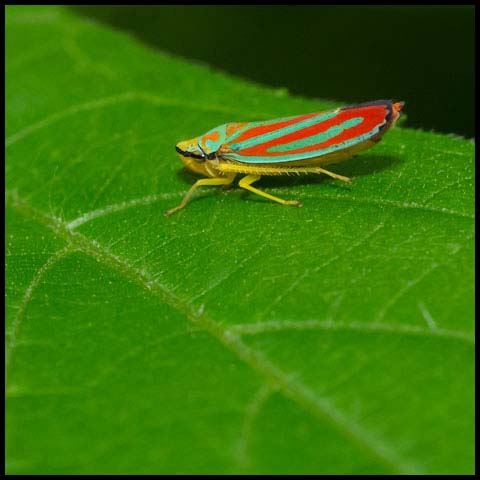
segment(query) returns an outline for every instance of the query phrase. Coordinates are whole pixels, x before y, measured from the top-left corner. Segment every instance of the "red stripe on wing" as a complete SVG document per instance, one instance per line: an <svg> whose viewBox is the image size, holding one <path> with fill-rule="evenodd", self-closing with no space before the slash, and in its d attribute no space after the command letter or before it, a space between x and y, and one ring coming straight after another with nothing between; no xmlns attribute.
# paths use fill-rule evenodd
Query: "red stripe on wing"
<svg viewBox="0 0 480 480"><path fill-rule="evenodd" d="M378 126L384 124L387 115L389 111L386 105L376 105L343 110L333 118L264 143L255 146L240 150L235 150L235 153L246 157L251 156L264 156L268 157L285 155L286 152L268 152L268 148L279 146L286 145L292 142L308 138L324 132L330 128L356 117L362 117L363 121L359 125L344 130L339 134L323 142L292 150L288 150L288 154L308 153L309 152L323 149L371 132ZM275 128L279 128L277 123ZM235 139L235 144L239 141Z"/></svg>

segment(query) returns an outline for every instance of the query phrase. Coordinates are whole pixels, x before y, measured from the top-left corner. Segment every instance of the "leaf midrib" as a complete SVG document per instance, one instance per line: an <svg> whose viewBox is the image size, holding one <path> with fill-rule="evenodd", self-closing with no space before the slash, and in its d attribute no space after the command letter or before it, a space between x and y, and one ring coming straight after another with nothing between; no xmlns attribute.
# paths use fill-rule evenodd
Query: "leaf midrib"
<svg viewBox="0 0 480 480"><path fill-rule="evenodd" d="M218 324L204 312L198 312L169 290L156 279L150 277L147 272L138 270L124 259L113 254L96 242L89 239L83 235L68 228L68 224L58 218L54 218L31 206L15 194L7 192L5 203L27 218L33 220L54 232L54 234L66 241L71 247L69 252L78 251L87 255L110 268L158 298L185 316L188 320L208 333L263 379L286 398L292 400L307 412L318 419L327 423L345 437L362 449L374 455L379 462L392 471L405 474L420 473L420 466L400 457L395 450L382 439L378 439L370 432L359 426L351 419L346 417L331 404L327 398L319 398L300 382L292 378L272 363L260 352L249 347L242 341L240 336ZM58 259L64 257L57 252Z"/></svg>

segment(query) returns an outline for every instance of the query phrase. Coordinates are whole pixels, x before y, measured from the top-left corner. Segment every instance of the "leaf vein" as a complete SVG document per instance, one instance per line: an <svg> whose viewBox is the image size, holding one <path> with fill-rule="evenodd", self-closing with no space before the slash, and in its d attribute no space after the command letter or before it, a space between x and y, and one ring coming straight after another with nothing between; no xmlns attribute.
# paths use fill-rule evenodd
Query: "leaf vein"
<svg viewBox="0 0 480 480"><path fill-rule="evenodd" d="M318 330L337 331L354 331L368 334L373 333L388 333L406 335L416 335L434 338L441 338L453 340L458 340L473 345L475 344L475 338L464 332L459 332L446 329L432 328L427 329L423 327L415 325L399 325L375 322L354 322L307 320L306 321L268 321L249 324L245 324L233 325L227 329L234 334L247 335L254 335L273 332L292 331Z"/></svg>
<svg viewBox="0 0 480 480"><path fill-rule="evenodd" d="M253 431L254 424L262 409L272 394L277 390L277 386L273 386L268 383L264 383L259 389L248 404L246 408L240 438L237 445L236 452L237 461L239 465L239 467L245 470L251 465L248 457L248 452Z"/></svg>
<svg viewBox="0 0 480 480"><path fill-rule="evenodd" d="M26 310L35 290L41 282L45 274L61 259L68 255L72 250L70 243L62 249L51 255L43 265L35 273L25 291L20 303L18 310L12 323L12 327L10 335L10 339L6 353L6 371L11 363L12 357L17 345L17 339L19 332Z"/></svg>
<svg viewBox="0 0 480 480"><path fill-rule="evenodd" d="M70 243L77 250L95 259L143 288L183 314L192 322L202 328L215 338L262 378L266 379L271 384L277 384L282 395L291 399L301 407L321 421L325 421L360 448L365 450L376 457L377 461L385 465L389 470L406 473L419 472L419 467L408 460L401 457L392 446L387 443L385 439L380 439L345 415L326 398L318 398L315 393L270 362L262 353L249 347L241 341L240 337L236 336L214 321L201 310L197 312L144 270L138 270L125 260L115 255L97 242L69 229L66 224L28 205L17 196L7 194L6 199L12 203L12 207L25 216L34 219L49 228L56 234Z"/></svg>
<svg viewBox="0 0 480 480"><path fill-rule="evenodd" d="M178 107L203 112L217 112L229 114L241 114L241 112L221 106L211 105L213 104L206 105L182 101L172 98L162 97L145 92L129 91L115 95L99 98L79 104L72 105L63 110L51 114L39 121L29 125L23 128L6 138L5 145L7 148L22 140L37 131L47 127L63 119L81 112L86 112L100 110L110 106L118 105L125 102L138 101L142 101L153 105ZM248 116L251 117L249 112Z"/></svg>

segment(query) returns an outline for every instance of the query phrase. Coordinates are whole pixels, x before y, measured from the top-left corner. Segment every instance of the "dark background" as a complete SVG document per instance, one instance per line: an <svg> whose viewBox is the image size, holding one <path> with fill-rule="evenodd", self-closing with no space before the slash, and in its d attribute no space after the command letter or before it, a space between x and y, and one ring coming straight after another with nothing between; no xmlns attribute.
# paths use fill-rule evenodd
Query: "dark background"
<svg viewBox="0 0 480 480"><path fill-rule="evenodd" d="M238 76L275 87L285 87L292 93L317 98L336 100L346 104L386 98L406 101L407 126L474 137L474 6L91 6L72 7L75 11L129 32L154 47L191 59L201 61Z"/></svg>

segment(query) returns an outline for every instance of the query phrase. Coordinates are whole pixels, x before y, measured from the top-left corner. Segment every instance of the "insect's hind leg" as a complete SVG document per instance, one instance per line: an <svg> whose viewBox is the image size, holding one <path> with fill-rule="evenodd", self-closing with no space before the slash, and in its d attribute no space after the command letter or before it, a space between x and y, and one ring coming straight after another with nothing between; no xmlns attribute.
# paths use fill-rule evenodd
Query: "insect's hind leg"
<svg viewBox="0 0 480 480"><path fill-rule="evenodd" d="M236 175L235 173L231 173L224 177L220 177L201 179L196 181L189 190L179 205L165 212L165 216L170 216L175 212L185 207L194 191L199 187L202 186L230 185L233 181Z"/></svg>
<svg viewBox="0 0 480 480"><path fill-rule="evenodd" d="M330 176L330 177L347 183L351 183L351 178L347 177L334 173L325 169L321 167L313 166L306 167L300 166L295 167L280 167L276 168L276 173L279 174L285 173L290 174L298 174L317 173L321 173Z"/></svg>
<svg viewBox="0 0 480 480"><path fill-rule="evenodd" d="M315 167L305 168L303 171L300 166L299 171L299 173L322 173L327 175L333 178L347 183L351 183L351 178L347 177L331 172L320 167Z"/></svg>
<svg viewBox="0 0 480 480"><path fill-rule="evenodd" d="M284 200L264 192L252 186L251 184L259 180L262 177L259 175L250 174L242 178L239 183L239 186L256 194L264 197L284 205L288 205L301 206L302 204L301 202L294 200Z"/></svg>
<svg viewBox="0 0 480 480"><path fill-rule="evenodd" d="M336 179L347 183L351 183L351 179L347 177L331 172L319 166L285 166L275 165L274 167L261 165L261 166L238 165L234 164L221 164L217 167L220 171L225 172L248 173L260 175L270 175L293 174L322 173Z"/></svg>

